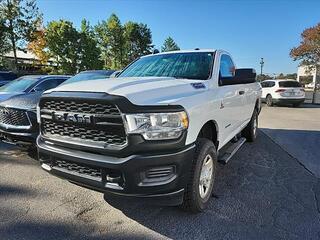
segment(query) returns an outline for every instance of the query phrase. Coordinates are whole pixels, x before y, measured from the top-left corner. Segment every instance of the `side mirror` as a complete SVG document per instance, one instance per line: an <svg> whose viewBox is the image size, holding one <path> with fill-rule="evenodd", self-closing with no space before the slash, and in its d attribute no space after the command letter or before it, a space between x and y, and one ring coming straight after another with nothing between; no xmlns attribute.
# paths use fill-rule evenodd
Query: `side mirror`
<svg viewBox="0 0 320 240"><path fill-rule="evenodd" d="M256 82L256 73L255 69L249 68L244 68L242 69L236 69L235 73L235 77L239 83L240 84L252 83Z"/></svg>
<svg viewBox="0 0 320 240"><path fill-rule="evenodd" d="M220 77L219 81L221 86L227 85L244 84L252 83L256 82L256 73L254 69L249 68L245 68L243 69L236 69L235 72L235 76L231 77Z"/></svg>

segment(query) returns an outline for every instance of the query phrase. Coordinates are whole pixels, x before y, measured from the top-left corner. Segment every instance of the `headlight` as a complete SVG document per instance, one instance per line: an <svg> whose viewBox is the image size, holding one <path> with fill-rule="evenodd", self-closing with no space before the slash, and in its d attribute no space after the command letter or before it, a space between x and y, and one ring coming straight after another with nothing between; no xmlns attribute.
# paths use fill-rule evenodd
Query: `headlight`
<svg viewBox="0 0 320 240"><path fill-rule="evenodd" d="M41 118L40 113L40 108L38 104L36 108L37 117L37 121L40 125Z"/></svg>
<svg viewBox="0 0 320 240"><path fill-rule="evenodd" d="M183 131L188 128L189 121L186 112L176 112L172 113L155 113L135 114L131 114L125 115L126 120L127 124L127 128L128 134L141 134L147 140L162 140L175 139L180 137Z"/></svg>

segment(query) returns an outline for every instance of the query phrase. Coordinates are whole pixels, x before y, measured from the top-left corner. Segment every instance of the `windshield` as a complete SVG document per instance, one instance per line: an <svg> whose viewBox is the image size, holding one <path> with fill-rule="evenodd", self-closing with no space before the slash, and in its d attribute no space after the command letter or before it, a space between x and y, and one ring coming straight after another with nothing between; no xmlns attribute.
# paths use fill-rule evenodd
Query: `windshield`
<svg viewBox="0 0 320 240"><path fill-rule="evenodd" d="M17 79L16 79L1 87L0 88L0 92L24 92L35 83L38 79L38 78L25 77L21 77Z"/></svg>
<svg viewBox="0 0 320 240"><path fill-rule="evenodd" d="M164 54L154 55L146 57L141 58L127 67L118 77L146 77L150 76L161 77L169 77L191 79L207 80L210 76L213 63L213 52L194 52L192 53L180 53Z"/></svg>
<svg viewBox="0 0 320 240"><path fill-rule="evenodd" d="M97 71L98 72L83 72L76 75L70 78L62 84L64 85L70 83L82 81L92 80L99 79L109 78L110 76L114 71L105 71L101 72Z"/></svg>
<svg viewBox="0 0 320 240"><path fill-rule="evenodd" d="M279 87L301 87L300 83L296 81L280 81L279 83Z"/></svg>

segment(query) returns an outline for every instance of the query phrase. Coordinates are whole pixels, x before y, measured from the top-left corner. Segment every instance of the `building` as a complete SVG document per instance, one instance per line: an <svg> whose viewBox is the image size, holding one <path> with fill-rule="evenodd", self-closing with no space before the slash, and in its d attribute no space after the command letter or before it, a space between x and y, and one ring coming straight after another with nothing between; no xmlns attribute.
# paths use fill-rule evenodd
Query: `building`
<svg viewBox="0 0 320 240"><path fill-rule="evenodd" d="M48 61L48 63L44 65L40 63L40 62L34 54L28 51L24 52L24 51L17 50L17 55L18 67L17 71L21 74L30 74L41 73L43 69L43 67L52 66L53 66L53 62L52 61ZM14 65L14 55L13 51L12 51L8 53L2 56L2 57L6 63L8 70L12 70Z"/></svg>

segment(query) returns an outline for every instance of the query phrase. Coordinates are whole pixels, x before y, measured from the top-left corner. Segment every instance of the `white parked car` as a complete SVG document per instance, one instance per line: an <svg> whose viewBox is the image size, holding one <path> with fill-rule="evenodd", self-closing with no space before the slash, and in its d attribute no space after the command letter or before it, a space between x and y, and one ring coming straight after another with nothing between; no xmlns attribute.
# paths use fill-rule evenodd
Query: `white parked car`
<svg viewBox="0 0 320 240"><path fill-rule="evenodd" d="M300 83L294 80L286 79L288 80L266 80L261 83L262 89L262 100L265 101L268 106L272 106L275 104L291 104L295 107L297 107L303 103L305 99L305 92L303 88L300 84Z"/></svg>
<svg viewBox="0 0 320 240"><path fill-rule="evenodd" d="M42 96L38 111L38 119L41 124L41 133L37 141L42 168L55 175L82 186L105 193L106 200L109 195L121 197L144 198L159 204L172 205L183 205L185 209L196 212L204 210L211 197L217 169L218 158L225 164L245 141L252 141L256 138L260 106L261 86L256 81L256 72L252 69L236 69L230 54L221 50L192 50L149 55L140 58L126 68L115 78L108 80L83 81L65 85L47 92Z"/></svg>

